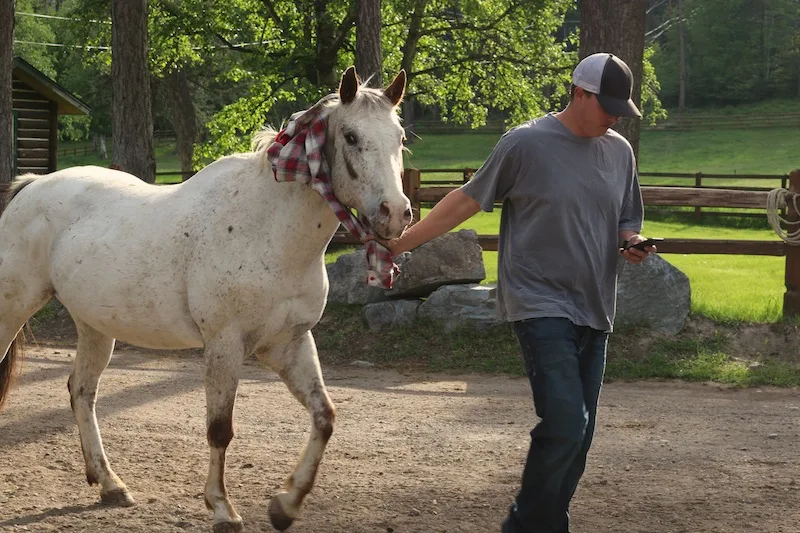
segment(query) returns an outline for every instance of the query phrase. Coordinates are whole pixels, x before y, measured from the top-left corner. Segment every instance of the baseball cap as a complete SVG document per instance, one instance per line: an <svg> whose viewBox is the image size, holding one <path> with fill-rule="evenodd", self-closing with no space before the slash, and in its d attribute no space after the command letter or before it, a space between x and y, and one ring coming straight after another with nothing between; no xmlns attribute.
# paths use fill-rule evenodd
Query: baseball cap
<svg viewBox="0 0 800 533"><path fill-rule="evenodd" d="M625 117L641 117L641 114L631 98L633 83L633 76L631 71L624 61L610 53L597 53L585 57L577 66L573 72L572 84L596 95L601 106L609 115Z"/></svg>

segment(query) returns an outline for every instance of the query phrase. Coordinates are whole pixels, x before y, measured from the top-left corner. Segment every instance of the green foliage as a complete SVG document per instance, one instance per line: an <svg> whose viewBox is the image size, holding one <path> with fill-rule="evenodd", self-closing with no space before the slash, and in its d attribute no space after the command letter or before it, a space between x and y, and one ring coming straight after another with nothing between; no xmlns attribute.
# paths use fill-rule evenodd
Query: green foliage
<svg viewBox="0 0 800 533"><path fill-rule="evenodd" d="M29 14L53 15L54 10L50 8L50 3L44 0L16 0L15 7L15 15L14 38L13 54L22 58L46 75L53 77L55 73L55 58L44 45L35 43L58 43L50 20L33 16Z"/></svg>
<svg viewBox="0 0 800 533"><path fill-rule="evenodd" d="M663 107L659 95L661 88L652 60L656 50L653 46L647 46L644 51L641 96L641 109L644 123L653 125L659 120L667 118L667 112Z"/></svg>
<svg viewBox="0 0 800 533"><path fill-rule="evenodd" d="M533 1L503 0L457 3L445 0L384 2L386 64L391 70L410 66L410 95L421 104L440 107L443 120L475 126L484 125L489 108L504 112L511 124L526 120L550 108L563 97L570 72L577 58L575 53L569 51L569 42L558 42L556 35L564 20L565 13L573 7L573 2L558 0L537 0ZM410 12L420 16L419 38L414 41L403 22Z"/></svg>
<svg viewBox="0 0 800 533"><path fill-rule="evenodd" d="M687 105L693 106L722 105L760 100L766 97L798 97L800 71L800 4L796 0L683 0L685 18ZM672 1L672 9L664 11L661 19L670 27L657 41L653 62L663 87L661 97L670 106L677 105L679 85L679 31L677 3Z"/></svg>

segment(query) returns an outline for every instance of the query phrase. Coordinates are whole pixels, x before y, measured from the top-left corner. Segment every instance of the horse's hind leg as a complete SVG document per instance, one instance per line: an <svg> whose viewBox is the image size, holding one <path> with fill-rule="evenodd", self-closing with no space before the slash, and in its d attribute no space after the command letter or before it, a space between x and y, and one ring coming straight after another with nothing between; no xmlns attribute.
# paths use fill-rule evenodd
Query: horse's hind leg
<svg viewBox="0 0 800 533"><path fill-rule="evenodd" d="M214 511L213 524L214 533L223 533L243 531L242 520L229 500L224 481L226 450L233 437L233 414L244 350L238 342L229 343L220 340L206 343L205 356L206 368L205 385L207 404L207 438L210 450L209 472L205 488L205 502L208 509Z"/></svg>
<svg viewBox="0 0 800 533"><path fill-rule="evenodd" d="M133 506L134 501L125 485L111 469L104 450L95 412L96 397L100 376L109 363L114 347L114 340L76 319L78 338L77 348L73 371L68 380L71 406L78 426L82 450L85 462L87 482L91 485L101 484L101 501L108 505Z"/></svg>
<svg viewBox="0 0 800 533"><path fill-rule="evenodd" d="M312 424L310 437L298 463L280 491L272 497L269 512L273 526L280 531L287 529L297 517L303 500L313 487L318 467L333 429L335 410L325 387L312 334L309 332L289 344L282 350L276 350L268 354L267 363L278 373L289 389L298 400L310 413Z"/></svg>

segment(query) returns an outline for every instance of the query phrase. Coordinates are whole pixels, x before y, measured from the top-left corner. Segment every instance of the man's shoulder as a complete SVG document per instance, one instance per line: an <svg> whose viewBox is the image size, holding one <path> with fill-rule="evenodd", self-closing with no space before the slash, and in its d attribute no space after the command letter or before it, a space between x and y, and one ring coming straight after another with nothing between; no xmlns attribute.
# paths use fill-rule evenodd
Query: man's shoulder
<svg viewBox="0 0 800 533"><path fill-rule="evenodd" d="M530 142L550 136L553 131L552 117L545 115L530 120L513 127L504 134L501 139L502 143L508 146L513 146L522 144L530 147Z"/></svg>
<svg viewBox="0 0 800 533"><path fill-rule="evenodd" d="M604 136L611 144L632 152L632 147L628 139L615 130L609 128Z"/></svg>

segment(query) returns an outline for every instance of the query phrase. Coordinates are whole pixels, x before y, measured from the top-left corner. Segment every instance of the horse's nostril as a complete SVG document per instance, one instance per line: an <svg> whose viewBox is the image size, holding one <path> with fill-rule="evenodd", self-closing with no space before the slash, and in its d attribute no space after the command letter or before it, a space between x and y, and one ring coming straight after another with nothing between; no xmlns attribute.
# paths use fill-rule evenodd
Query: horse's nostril
<svg viewBox="0 0 800 533"><path fill-rule="evenodd" d="M380 207L379 212L380 216L383 217L387 218L389 217L391 212L389 206L388 202L383 202Z"/></svg>
<svg viewBox="0 0 800 533"><path fill-rule="evenodd" d="M411 208L407 208L404 213L404 219L407 220L411 220L413 216L413 212L412 212Z"/></svg>

